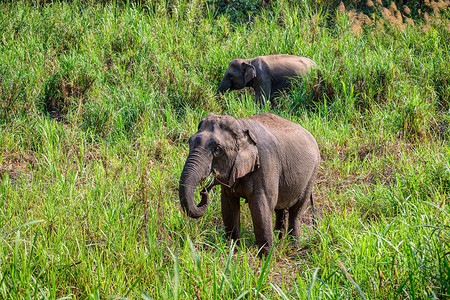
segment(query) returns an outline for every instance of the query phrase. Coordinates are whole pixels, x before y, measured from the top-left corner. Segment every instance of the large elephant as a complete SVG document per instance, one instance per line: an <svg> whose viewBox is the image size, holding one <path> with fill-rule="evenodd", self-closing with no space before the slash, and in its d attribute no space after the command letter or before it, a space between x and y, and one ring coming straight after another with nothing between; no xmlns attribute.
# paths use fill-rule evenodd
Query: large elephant
<svg viewBox="0 0 450 300"><path fill-rule="evenodd" d="M229 90L238 90L247 87L253 87L255 91L257 103L261 104L264 103L264 99L269 99L273 105L273 97L282 90L291 86L291 79L301 76L307 73L311 68L316 66L316 63L309 58L290 55L281 54L277 55L260 56L252 59L246 59L236 58L231 61L217 90L217 94L223 93Z"/></svg>
<svg viewBox="0 0 450 300"><path fill-rule="evenodd" d="M270 113L265 113L246 118L237 119L230 116L210 114L200 121L197 132L189 138L189 153L180 177L179 196L182 207L189 217L198 218L205 213L209 200L208 191L211 186L201 192L202 198L198 206L194 202L194 192L200 181L212 173L216 176L212 185L221 184L221 201L222 215L227 235L236 240L240 240L240 197L246 199L249 205L257 243L261 250L260 254L267 254L273 245L272 218L274 210L276 214L275 230L280 230L280 238L284 235L287 226L292 237L299 237L300 217L308 205L308 199L313 206L313 190L320 159L318 146L313 136L300 125Z"/></svg>

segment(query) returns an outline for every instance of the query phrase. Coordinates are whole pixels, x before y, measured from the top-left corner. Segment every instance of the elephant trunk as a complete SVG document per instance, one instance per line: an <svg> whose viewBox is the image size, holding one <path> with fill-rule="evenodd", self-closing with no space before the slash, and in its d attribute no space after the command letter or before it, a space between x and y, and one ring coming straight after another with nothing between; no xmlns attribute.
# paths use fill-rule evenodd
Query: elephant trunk
<svg viewBox="0 0 450 300"><path fill-rule="evenodd" d="M217 96L218 95L222 94L231 89L231 85L227 82L226 83L226 79L224 78L219 85L218 89L217 90L215 95Z"/></svg>
<svg viewBox="0 0 450 300"><path fill-rule="evenodd" d="M210 169L207 165L200 165L192 154L190 154L185 164L180 178L179 191L179 198L183 209L188 216L192 218L200 218L205 213L209 203L209 196L207 188L201 191L201 201L197 206L194 202L194 194L196 187L200 181L202 179L208 176Z"/></svg>

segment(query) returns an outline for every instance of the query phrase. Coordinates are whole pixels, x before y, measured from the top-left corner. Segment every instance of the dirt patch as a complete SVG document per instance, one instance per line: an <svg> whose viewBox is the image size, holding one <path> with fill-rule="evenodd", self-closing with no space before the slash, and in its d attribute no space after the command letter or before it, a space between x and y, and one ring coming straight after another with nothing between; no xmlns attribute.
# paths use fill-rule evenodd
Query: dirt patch
<svg viewBox="0 0 450 300"><path fill-rule="evenodd" d="M4 153L0 155L1 160L0 161L0 180L4 180L7 174L11 182L15 183L18 178L26 174L30 174L32 169L36 168L36 160L33 156L29 154L17 153Z"/></svg>

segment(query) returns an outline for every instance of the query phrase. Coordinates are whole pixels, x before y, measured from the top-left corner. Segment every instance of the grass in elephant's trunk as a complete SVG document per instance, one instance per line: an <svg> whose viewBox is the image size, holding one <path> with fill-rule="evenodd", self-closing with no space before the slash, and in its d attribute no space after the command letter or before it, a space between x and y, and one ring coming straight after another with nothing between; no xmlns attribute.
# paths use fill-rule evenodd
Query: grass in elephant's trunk
<svg viewBox="0 0 450 300"><path fill-rule="evenodd" d="M200 196L201 194L202 198L206 196L208 200L205 201L208 203L209 203L209 192L214 185L215 179L216 176L214 172L211 172L208 176L200 180L198 187L200 191Z"/></svg>
<svg viewBox="0 0 450 300"><path fill-rule="evenodd" d="M208 176L200 180L199 185L198 183L198 188L200 191L200 195L209 197L209 191L217 184L225 185L225 186L229 187L228 185L222 182L218 179L219 173L218 171L214 169Z"/></svg>
<svg viewBox="0 0 450 300"><path fill-rule="evenodd" d="M211 172L208 176L200 180L199 184L198 185L199 189L203 191L209 191L209 189L213 186L214 182L216 176L214 172Z"/></svg>

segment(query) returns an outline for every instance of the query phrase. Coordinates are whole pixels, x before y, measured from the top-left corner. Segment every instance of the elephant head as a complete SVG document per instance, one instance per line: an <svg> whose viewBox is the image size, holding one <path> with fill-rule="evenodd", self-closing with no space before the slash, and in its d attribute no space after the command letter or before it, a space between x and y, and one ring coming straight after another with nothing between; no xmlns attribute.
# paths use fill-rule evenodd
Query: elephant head
<svg viewBox="0 0 450 300"><path fill-rule="evenodd" d="M180 202L184 211L192 218L199 218L204 214L207 208L209 200L208 191L211 187L201 192L202 200L197 206L194 202L194 194L196 187L202 179L207 177L209 174L214 173L215 179L213 185L218 184L222 184L229 187L233 187L237 179L240 178L257 169L259 165L259 159L256 138L246 125L245 121L238 120L230 116L222 116L210 114L200 122L197 133L191 136L189 140L189 154L187 158L180 178L179 193Z"/></svg>
<svg viewBox="0 0 450 300"><path fill-rule="evenodd" d="M251 64L249 60L237 58L232 60L229 65L219 86L216 95L221 94L227 91L232 90L238 90L243 88L249 85L254 78L256 78L256 68Z"/></svg>

